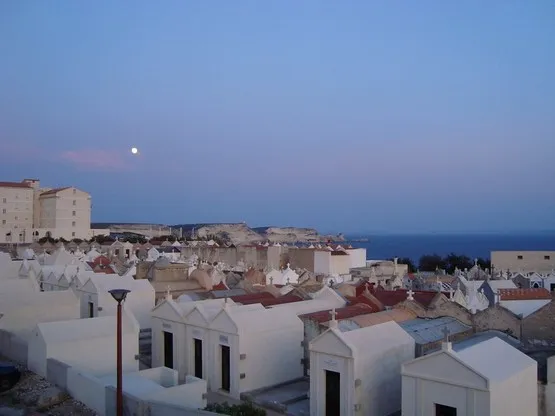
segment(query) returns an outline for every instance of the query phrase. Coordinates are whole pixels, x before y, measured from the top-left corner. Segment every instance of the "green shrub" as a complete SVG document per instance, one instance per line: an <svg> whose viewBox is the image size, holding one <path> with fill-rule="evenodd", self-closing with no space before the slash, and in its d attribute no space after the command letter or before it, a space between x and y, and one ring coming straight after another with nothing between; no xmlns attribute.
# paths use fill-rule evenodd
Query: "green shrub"
<svg viewBox="0 0 555 416"><path fill-rule="evenodd" d="M266 416L266 411L255 407L250 403L243 403L235 405L231 405L226 402L222 404L209 404L204 410L215 412L215 413L233 416Z"/></svg>

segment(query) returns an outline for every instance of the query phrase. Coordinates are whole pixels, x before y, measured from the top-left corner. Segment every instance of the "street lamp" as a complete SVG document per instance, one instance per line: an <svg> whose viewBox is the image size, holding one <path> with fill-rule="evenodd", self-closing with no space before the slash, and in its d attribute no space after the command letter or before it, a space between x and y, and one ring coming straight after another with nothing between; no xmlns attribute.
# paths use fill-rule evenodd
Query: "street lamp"
<svg viewBox="0 0 555 416"><path fill-rule="evenodd" d="M118 302L117 311L117 382L116 413L117 416L123 416L123 404L122 381L122 316L121 312L122 308L122 304L130 290L124 289L114 289L109 291L110 295Z"/></svg>

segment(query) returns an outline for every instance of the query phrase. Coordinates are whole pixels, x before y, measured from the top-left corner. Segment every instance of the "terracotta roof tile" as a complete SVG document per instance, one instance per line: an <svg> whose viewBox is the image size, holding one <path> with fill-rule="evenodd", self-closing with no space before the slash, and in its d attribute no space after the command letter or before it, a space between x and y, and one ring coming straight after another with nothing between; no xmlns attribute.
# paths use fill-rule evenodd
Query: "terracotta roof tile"
<svg viewBox="0 0 555 416"><path fill-rule="evenodd" d="M278 298L274 298L272 299L270 298L262 299L259 303L266 307L280 304L284 304L302 301L305 299L295 295L285 295Z"/></svg>
<svg viewBox="0 0 555 416"><path fill-rule="evenodd" d="M32 188L29 183L15 182L0 182L0 187L17 188L21 188L32 189Z"/></svg>
<svg viewBox="0 0 555 416"><path fill-rule="evenodd" d="M368 306L372 309L372 312L377 312L383 310L383 307L368 297L363 295L359 295L361 296L351 297L346 297L347 301L352 305L360 304L364 304Z"/></svg>
<svg viewBox="0 0 555 416"><path fill-rule="evenodd" d="M242 295L232 296L230 297L234 302L246 305L259 303L263 300L268 299L276 299L271 293L267 292L260 292L258 293L251 293Z"/></svg>
<svg viewBox="0 0 555 416"><path fill-rule="evenodd" d="M365 304L359 303L357 304L336 309L336 320L348 319L357 316L372 313L373 309L369 306ZM322 323L330 321L331 317L330 312L332 310L325 310L298 316L302 319L307 319Z"/></svg>
<svg viewBox="0 0 555 416"><path fill-rule="evenodd" d="M214 286L213 286L212 290L229 290L229 288L224 284L226 283L221 282Z"/></svg>
<svg viewBox="0 0 555 416"><path fill-rule="evenodd" d="M45 196L52 195L64 190L72 188L70 187L62 187L60 188L55 188L48 191L43 192L40 196Z"/></svg>
<svg viewBox="0 0 555 416"><path fill-rule="evenodd" d="M536 288L520 289L498 289L501 301L526 300L531 300L552 299L551 293L547 289L543 288Z"/></svg>

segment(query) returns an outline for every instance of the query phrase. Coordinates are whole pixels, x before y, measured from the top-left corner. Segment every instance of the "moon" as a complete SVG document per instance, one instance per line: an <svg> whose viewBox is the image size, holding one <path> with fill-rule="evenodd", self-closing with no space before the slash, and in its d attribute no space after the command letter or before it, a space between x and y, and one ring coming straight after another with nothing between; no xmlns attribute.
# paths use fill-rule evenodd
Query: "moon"
<svg viewBox="0 0 555 416"><path fill-rule="evenodd" d="M138 149L136 147L132 147L131 149L131 153L135 155L138 153Z"/></svg>

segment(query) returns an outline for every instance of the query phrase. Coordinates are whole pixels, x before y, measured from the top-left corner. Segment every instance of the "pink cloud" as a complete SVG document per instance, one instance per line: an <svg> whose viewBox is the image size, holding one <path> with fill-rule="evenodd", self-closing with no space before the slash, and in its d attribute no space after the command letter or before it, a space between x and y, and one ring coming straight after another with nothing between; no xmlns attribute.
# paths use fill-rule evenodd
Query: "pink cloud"
<svg viewBox="0 0 555 416"><path fill-rule="evenodd" d="M107 171L128 171L131 167L127 161L122 156L120 152L112 150L92 149L80 149L82 150L66 151L61 154L61 159L66 162L71 164L80 169L84 170Z"/></svg>

